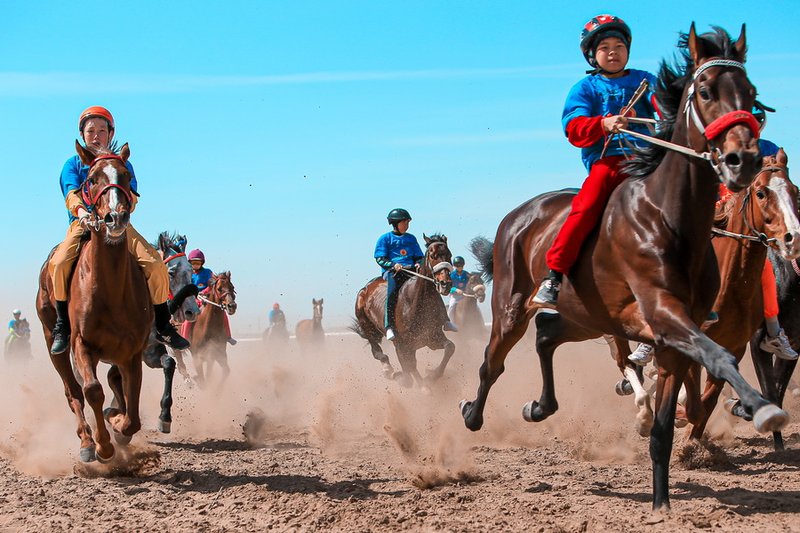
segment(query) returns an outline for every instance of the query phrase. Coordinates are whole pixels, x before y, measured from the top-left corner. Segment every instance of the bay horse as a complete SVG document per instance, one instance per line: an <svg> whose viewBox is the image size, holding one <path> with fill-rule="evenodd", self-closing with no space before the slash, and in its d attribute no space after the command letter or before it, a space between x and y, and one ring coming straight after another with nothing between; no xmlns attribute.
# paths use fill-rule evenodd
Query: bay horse
<svg viewBox="0 0 800 533"><path fill-rule="evenodd" d="M199 296L205 303L194 326L191 341L192 345L191 352L197 375L196 380L199 386L204 386L210 376L215 362L221 367L223 373L220 380L220 384L226 379L230 372L227 357L227 343L229 336L226 330L224 320L224 314L233 315L238 307L235 300L236 292L231 280L231 273L227 271L213 276L208 284L209 290L207 294Z"/></svg>
<svg viewBox="0 0 800 533"><path fill-rule="evenodd" d="M406 272L410 278L401 286L397 301L395 315L396 319L394 344L401 371L395 372L387 356L382 350L380 344L385 332L384 324L387 283L382 277L375 278L358 292L355 305L355 320L351 329L368 342L374 358L382 363L384 376L398 381L404 386L410 386L415 382L420 386L425 386L425 382L417 370L416 351L425 346L433 350L444 349L444 355L438 367L426 377L429 382L440 378L455 350L455 346L444 334L443 327L449 319L441 296L447 295L452 285L449 273L452 269L452 255L447 245L447 238L443 235L435 234L430 237L423 235L426 246L425 259L418 272L424 278Z"/></svg>
<svg viewBox="0 0 800 533"><path fill-rule="evenodd" d="M323 306L324 298L318 300L312 298L312 304L313 318L299 321L295 329L295 336L298 343L305 347L309 347L313 345L318 346L323 345L325 338L325 334L322 326L323 312Z"/></svg>
<svg viewBox="0 0 800 533"><path fill-rule="evenodd" d="M600 337L603 333L655 345L659 371L656 395L656 417L649 437L653 472L653 509L669 509L669 469L677 396L691 362L698 362L712 374L731 384L760 432L781 429L788 421L787 413L758 394L740 375L734 356L710 339L698 326L710 313L721 281L710 238L719 181L734 193L749 186L760 168L761 159L757 144L758 124L752 113L756 90L745 73L746 38L744 25L736 42L720 27L698 37L693 26L679 41L685 64L680 70L662 62L656 89L659 106L665 120L652 147L638 151L626 169L631 178L616 187L594 232L584 243L579 259L562 284L557 313L536 314L536 346L543 378L541 398L524 404L523 415L527 421L542 421L559 409L554 390L553 354L558 345ZM521 339L537 309L532 294L547 273L545 255L570 209L573 192L560 191L541 194L512 211L499 225L490 261L483 268L494 278L492 332L479 373L480 383L475 401L461 403L461 411L468 429L480 430L488 391L501 374L508 351Z"/></svg>
<svg viewBox="0 0 800 533"><path fill-rule="evenodd" d="M194 322L200 313L196 298L199 289L192 282L192 269L185 252L187 241L185 235L171 234L165 231L160 234L158 240L154 245L168 269L170 290L169 309L174 321L180 323L185 321ZM148 345L143 354L143 360L149 368L162 368L164 373L164 388L160 404L161 410L159 417L158 430L163 433L170 433L172 418L171 414L173 379L176 367L176 361L168 352L166 346L156 341L155 325L152 326ZM182 374L188 375L181 359L177 362L177 366L183 366ZM175 357L180 357L178 352Z"/></svg>
<svg viewBox="0 0 800 533"><path fill-rule="evenodd" d="M80 457L84 461L108 462L114 456L115 450L105 423L110 423L118 442L127 443L140 428L139 403L142 374L142 353L146 346L154 315L150 296L144 275L127 245L126 231L133 202L130 186L131 175L124 164L131 154L127 143L118 151L99 149L95 153L76 142L76 150L82 162L90 168L81 190L90 214L88 237L76 262L70 284L69 315L72 326L71 345L75 368L83 383L82 390L75 376L69 354L50 355L51 361L62 380L68 403L78 422L78 434L81 441ZM37 312L42 324L46 345L50 345L56 317L51 282L46 261L40 273L37 300ZM109 385L114 395L114 406L103 411L104 395L103 388L97 377L97 365L101 361L112 365L108 373ZM96 433L95 438L84 416L84 397L95 415Z"/></svg>
<svg viewBox="0 0 800 533"><path fill-rule="evenodd" d="M486 288L480 273L470 273L467 284L464 290L464 296L455 306L451 319L458 326L460 335L477 338L483 340L487 332L483 317L477 303L484 302L486 295Z"/></svg>
<svg viewBox="0 0 800 533"><path fill-rule="evenodd" d="M789 262L800 256L800 225L797 212L798 188L789 180L786 153L781 149L776 156L765 157L762 168L752 185L744 191L732 195L717 211L717 220L725 225L712 241L719 264L722 284L713 308L719 311L719 320L704 330L707 335L733 354L741 362L750 339L763 321L763 303L760 279L769 246ZM700 396L700 366L693 363L687 376L687 416L693 425L691 435L694 440L701 438L724 385L722 380L708 374L700 405L695 402ZM750 418L750 414L743 410L742 417ZM763 390L770 400L769 390Z"/></svg>

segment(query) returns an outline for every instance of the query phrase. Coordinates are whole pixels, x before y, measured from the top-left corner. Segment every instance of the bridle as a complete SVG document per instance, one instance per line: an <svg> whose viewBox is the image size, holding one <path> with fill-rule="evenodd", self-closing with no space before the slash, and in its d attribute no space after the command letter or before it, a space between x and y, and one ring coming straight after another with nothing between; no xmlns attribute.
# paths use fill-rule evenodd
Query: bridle
<svg viewBox="0 0 800 533"><path fill-rule="evenodd" d="M96 194L92 195L91 188L92 183L87 176L80 188L82 200L91 216L92 220L85 223L97 232L105 222L97 217L96 211L95 207L100 198L108 191L114 189L120 190L128 202L129 206L133 204L132 193L121 185L112 183L104 185ZM89 165L90 170L98 162L104 160L118 160L124 164L124 160L121 156L114 154L109 154L96 157Z"/></svg>
<svg viewBox="0 0 800 533"><path fill-rule="evenodd" d="M403 269L402 271L413 276L429 281L433 283L437 291L441 293L443 288L447 285L449 278L444 281L440 281L435 278L436 274L442 270L446 269L450 273L454 268L450 262L444 261L432 265L429 255L430 247L428 244L425 255L425 268L431 272L434 276L434 277L430 277L419 273L413 270Z"/></svg>
<svg viewBox="0 0 800 533"><path fill-rule="evenodd" d="M227 296L231 296L235 301L235 290L233 289L223 292L219 292L216 287L218 277L215 277L210 284L211 287L214 287L214 293L218 300L224 300ZM202 295L199 295L198 298L205 303L209 304L218 308L226 312L229 312L230 305L224 303L215 302Z"/></svg>

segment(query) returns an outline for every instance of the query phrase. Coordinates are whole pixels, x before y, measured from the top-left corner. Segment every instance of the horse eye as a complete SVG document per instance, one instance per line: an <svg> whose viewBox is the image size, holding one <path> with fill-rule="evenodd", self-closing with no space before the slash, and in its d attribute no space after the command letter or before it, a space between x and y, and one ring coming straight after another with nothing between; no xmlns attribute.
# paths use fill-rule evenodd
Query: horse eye
<svg viewBox="0 0 800 533"><path fill-rule="evenodd" d="M759 190L755 192L758 199L762 199L762 200L766 197L766 193L762 190Z"/></svg>
<svg viewBox="0 0 800 533"><path fill-rule="evenodd" d="M710 100L711 98L710 94L708 90L705 86L701 86L698 92L701 98L706 101Z"/></svg>

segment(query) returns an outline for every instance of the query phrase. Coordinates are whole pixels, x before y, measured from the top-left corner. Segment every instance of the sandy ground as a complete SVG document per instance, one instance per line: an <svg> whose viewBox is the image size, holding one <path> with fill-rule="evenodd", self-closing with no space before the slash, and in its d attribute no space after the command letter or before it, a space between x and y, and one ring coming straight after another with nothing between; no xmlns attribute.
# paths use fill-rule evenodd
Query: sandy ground
<svg viewBox="0 0 800 533"><path fill-rule="evenodd" d="M327 337L324 349L304 354L294 347L268 351L258 342L243 342L229 350L232 373L226 383L202 391L177 378L173 430L168 436L155 431L162 380L160 371L146 370L142 406L144 428L110 465L80 464L74 423L63 396L60 381L41 352L26 366L2 366L0 426L0 531L248 531L281 530L314 531L674 531L800 531L800 429L797 399L789 399L787 409L794 418L786 433L788 451L773 453L770 440L756 434L751 424L717 413L709 429L719 448L698 469L678 460L686 432L677 429L671 483L673 511L665 516L650 513L651 475L647 440L635 435L633 397L617 398L612 389L619 377L601 341L565 346L555 356L560 412L541 424L528 424L521 417L521 404L539 395L541 379L529 337L508 358L506 370L491 393L484 428L475 434L465 429L457 408L459 399L474 397L483 347L453 337L459 347L444 378L429 392L403 388L381 377L379 365L359 338ZM423 351L418 354L421 369L433 368L442 354ZM742 366L751 375L749 359Z"/></svg>

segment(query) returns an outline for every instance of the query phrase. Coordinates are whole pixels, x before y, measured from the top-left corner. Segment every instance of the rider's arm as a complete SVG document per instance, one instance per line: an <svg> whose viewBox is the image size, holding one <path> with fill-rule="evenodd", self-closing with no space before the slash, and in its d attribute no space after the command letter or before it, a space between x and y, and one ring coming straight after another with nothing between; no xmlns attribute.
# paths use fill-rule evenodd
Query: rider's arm
<svg viewBox="0 0 800 533"><path fill-rule="evenodd" d="M577 147L584 148L589 147L604 138L605 134L603 128L602 122L604 117L600 116L592 117L584 117L580 116L574 118L567 124L566 133L568 139L570 143Z"/></svg>
<svg viewBox="0 0 800 533"><path fill-rule="evenodd" d="M375 259L378 265L385 269L390 269L394 266L393 265L392 261L387 257L376 257Z"/></svg>
<svg viewBox="0 0 800 533"><path fill-rule="evenodd" d="M374 257L379 266L387 270L393 268L393 263L390 259L391 253L389 249L389 242L388 233L380 236L376 243L374 253Z"/></svg>

